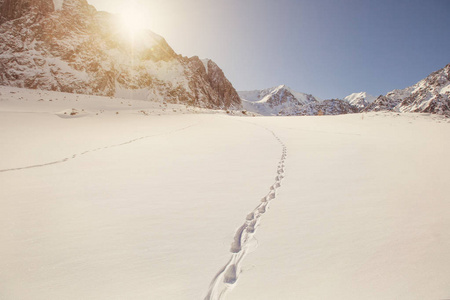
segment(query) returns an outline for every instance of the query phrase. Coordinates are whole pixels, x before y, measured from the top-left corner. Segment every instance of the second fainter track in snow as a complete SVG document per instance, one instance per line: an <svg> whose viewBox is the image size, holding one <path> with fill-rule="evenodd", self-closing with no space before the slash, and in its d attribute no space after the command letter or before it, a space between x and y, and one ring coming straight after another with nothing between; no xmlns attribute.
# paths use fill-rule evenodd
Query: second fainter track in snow
<svg viewBox="0 0 450 300"><path fill-rule="evenodd" d="M269 208L270 202L276 199L278 190L285 176L285 161L287 157L287 147L273 131L267 128L261 127L270 132L282 147L282 153L278 164L274 183L269 187L269 191L261 200L259 205L248 214L244 222L236 231L230 249L231 256L229 260L219 271L214 277L210 285L206 296L203 300L224 300L227 292L235 286L241 272L241 265L246 255L256 249L257 245L257 241L255 235L263 216Z"/></svg>
<svg viewBox="0 0 450 300"><path fill-rule="evenodd" d="M88 150L81 153L71 155L71 156L58 160L46 163L27 166L14 168L4 169L0 170L0 173L5 172L17 171L48 166L57 164L64 163L70 160L89 153L104 150L111 148L122 146L145 139L157 136L173 134L174 133L188 129L199 124L197 123L168 132L151 135L139 137L137 138L120 143L102 147L96 148L92 150Z"/></svg>

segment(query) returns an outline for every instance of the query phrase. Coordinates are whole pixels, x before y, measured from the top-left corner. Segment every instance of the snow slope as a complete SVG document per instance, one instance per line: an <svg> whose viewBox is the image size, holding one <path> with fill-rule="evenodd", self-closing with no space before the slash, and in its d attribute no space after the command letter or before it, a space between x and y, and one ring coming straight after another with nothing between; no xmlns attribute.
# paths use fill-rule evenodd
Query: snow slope
<svg viewBox="0 0 450 300"><path fill-rule="evenodd" d="M448 187L450 162L444 159L449 148L450 123L443 117L418 114L375 113L320 117L240 117L178 105L152 103L141 101L25 90L0 87L0 125L7 130L0 131L0 246L0 299L353 299L445 299L450 297L450 248Z"/></svg>
<svg viewBox="0 0 450 300"><path fill-rule="evenodd" d="M270 127L285 143L288 150L286 165L286 176L278 196L258 233L259 247L244 263L239 283L227 299L449 299L450 234L447 229L450 224L448 194L449 162L442 160L449 148L449 122L441 118L432 119L418 114L373 114L314 118L315 117L263 119L250 120L258 125Z"/></svg>

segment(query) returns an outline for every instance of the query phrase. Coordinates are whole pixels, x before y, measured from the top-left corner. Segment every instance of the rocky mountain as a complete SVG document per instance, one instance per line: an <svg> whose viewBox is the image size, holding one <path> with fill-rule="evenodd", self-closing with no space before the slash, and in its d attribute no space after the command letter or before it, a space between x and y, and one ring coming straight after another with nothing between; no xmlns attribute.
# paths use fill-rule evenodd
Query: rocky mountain
<svg viewBox="0 0 450 300"><path fill-rule="evenodd" d="M431 74L414 85L401 90L394 90L388 93L387 95L378 97L375 101L365 108L364 111L378 111L383 110L403 112L418 112L450 115L450 63L447 66Z"/></svg>
<svg viewBox="0 0 450 300"><path fill-rule="evenodd" d="M345 97L344 98L343 100L347 102L351 105L357 107L358 109L362 109L369 105L371 103L377 99L373 96L364 92L360 92L358 93L353 93Z"/></svg>
<svg viewBox="0 0 450 300"><path fill-rule="evenodd" d="M324 100L320 102L312 102L302 106L298 110L295 115L303 116L326 115L337 115L354 113L358 113L360 111L357 107L350 104L346 101L339 99L331 99L329 100ZM290 115L283 112L280 114L286 115Z"/></svg>
<svg viewBox="0 0 450 300"><path fill-rule="evenodd" d="M241 102L239 96L220 68L211 60L202 61L197 57L189 58L176 54L162 37L150 31L134 34L124 31L117 16L98 11L84 0L0 0L0 85L88 94L128 97L146 100L180 103L209 108L226 109L241 108Z"/></svg>
<svg viewBox="0 0 450 300"><path fill-rule="evenodd" d="M9 20L17 19L31 12L38 14L45 15L51 12L55 9L53 1L29 0L16 0L18 1L10 0L0 0L0 8L1 6L0 15L0 24Z"/></svg>
<svg viewBox="0 0 450 300"><path fill-rule="evenodd" d="M243 107L247 110L264 115L302 116L309 115L332 115L352 113L358 112L358 108L345 101L337 99L327 100L322 100L309 94L296 92L284 85L280 85L269 89L249 91L242 91L238 92L242 100Z"/></svg>
<svg viewBox="0 0 450 300"><path fill-rule="evenodd" d="M264 115L296 115L300 108L305 105L314 102L318 102L319 99L309 94L296 92L284 85L279 86L262 90L246 91L237 92L241 98L244 109Z"/></svg>

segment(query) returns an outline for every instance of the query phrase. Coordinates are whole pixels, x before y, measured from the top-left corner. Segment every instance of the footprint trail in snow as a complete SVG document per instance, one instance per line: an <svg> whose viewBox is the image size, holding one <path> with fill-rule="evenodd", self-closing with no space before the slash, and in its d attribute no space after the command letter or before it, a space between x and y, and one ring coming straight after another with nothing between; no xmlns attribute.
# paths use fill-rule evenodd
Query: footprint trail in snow
<svg viewBox="0 0 450 300"><path fill-rule="evenodd" d="M275 133L265 127L266 130L270 131L277 140L282 145L282 154L277 169L275 181L270 187L268 193L261 199L261 203L247 215L245 222L239 227L235 233L233 241L230 249L231 257L227 264L223 266L213 279L211 283L205 300L219 300L224 299L226 293L234 287L241 272L241 265L243 260L247 254L255 250L257 246L257 241L254 236L261 221L263 215L269 207L271 201L276 199L277 191L281 186L282 181L285 175L285 161L287 157L287 149L285 145Z"/></svg>

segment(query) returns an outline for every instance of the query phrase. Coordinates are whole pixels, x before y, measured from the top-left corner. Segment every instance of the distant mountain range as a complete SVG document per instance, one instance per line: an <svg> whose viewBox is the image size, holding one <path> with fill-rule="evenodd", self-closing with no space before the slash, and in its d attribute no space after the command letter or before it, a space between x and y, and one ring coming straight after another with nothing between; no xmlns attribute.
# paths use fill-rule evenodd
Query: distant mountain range
<svg viewBox="0 0 450 300"><path fill-rule="evenodd" d="M341 99L321 100L313 95L296 92L284 85L262 90L246 91L237 92L242 100L243 107L248 110L264 115L331 115L377 111L418 112L450 115L450 64L437 71L410 87L400 90L395 90L390 92L386 95L381 95L378 97L371 96L365 92L354 93Z"/></svg>
<svg viewBox="0 0 450 300"><path fill-rule="evenodd" d="M130 33L123 30L117 16L104 12L99 12L84 0L23 0L0 0L0 85L67 92L132 98L145 100L181 103L207 108L224 109L241 109L241 102L239 96L220 68L211 60L202 61L197 57L189 58L176 54L162 37L150 31L143 32L133 38Z"/></svg>
<svg viewBox="0 0 450 300"><path fill-rule="evenodd" d="M280 115L291 116L295 115L299 116L310 115L334 115L351 113L355 113L359 111L358 105L366 105L370 101L365 98L370 97L365 93L352 94L343 100L338 99L322 100L312 95L293 91L292 89L284 85L280 85L269 89L249 91L240 91L238 93L242 100L242 104L244 108L250 111L258 113L262 115Z"/></svg>

